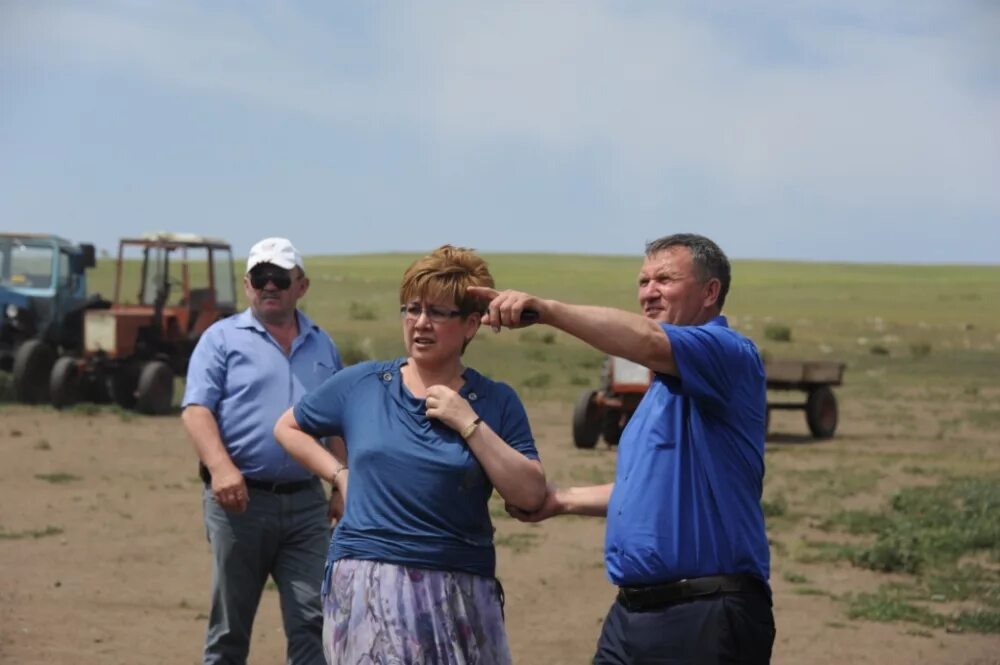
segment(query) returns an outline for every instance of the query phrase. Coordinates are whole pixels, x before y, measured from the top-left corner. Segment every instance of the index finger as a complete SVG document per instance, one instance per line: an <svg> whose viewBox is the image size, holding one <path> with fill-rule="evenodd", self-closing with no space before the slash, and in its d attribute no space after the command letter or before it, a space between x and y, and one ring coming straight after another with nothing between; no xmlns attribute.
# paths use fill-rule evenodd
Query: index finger
<svg viewBox="0 0 1000 665"><path fill-rule="evenodd" d="M467 286L467 292L475 297L485 300L492 301L499 293L499 291L491 287L479 286Z"/></svg>

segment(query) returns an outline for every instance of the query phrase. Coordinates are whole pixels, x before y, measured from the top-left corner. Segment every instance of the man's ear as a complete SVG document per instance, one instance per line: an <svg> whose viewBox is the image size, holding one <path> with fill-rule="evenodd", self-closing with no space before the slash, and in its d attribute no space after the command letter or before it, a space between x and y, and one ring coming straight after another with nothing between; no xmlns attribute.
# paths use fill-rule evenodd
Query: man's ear
<svg viewBox="0 0 1000 665"><path fill-rule="evenodd" d="M721 292L721 281L717 278L711 278L705 283L703 304L706 308L710 308L716 306Z"/></svg>

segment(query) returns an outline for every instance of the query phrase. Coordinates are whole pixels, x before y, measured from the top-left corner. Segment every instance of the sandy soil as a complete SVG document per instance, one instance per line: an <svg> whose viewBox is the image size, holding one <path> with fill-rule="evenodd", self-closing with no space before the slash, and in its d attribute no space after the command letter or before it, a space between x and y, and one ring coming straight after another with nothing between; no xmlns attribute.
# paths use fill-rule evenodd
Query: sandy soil
<svg viewBox="0 0 1000 665"><path fill-rule="evenodd" d="M198 663L205 626L210 570L193 455L176 417L152 418L124 417L116 413L64 413L3 404L0 408L0 588L0 663L27 664ZM614 595L601 565L602 519L563 518L543 525L525 525L497 518L499 573L507 592L508 629L516 663L553 665L589 663L603 617ZM817 564L792 566L776 553L774 583L778 632L773 663L845 663L983 665L1000 663L1000 640L995 636L920 630L911 625L851 621L845 617L842 603L824 595L803 595L782 579L782 569L807 574L813 587L834 591L875 589L886 577L841 565ZM594 482L613 467L613 450L576 451L569 442L569 406L544 402L529 409L549 475L563 482ZM863 458L874 450L901 448L903 442L885 438L885 428L873 425L860 408L842 415L842 438L808 447L800 434L776 436L768 454L787 468L822 465L834 446L843 459ZM282 663L284 645L276 591L265 592L253 639L251 663ZM803 433L802 423L778 419L774 426ZM919 454L935 450L934 440L922 439L915 450Z"/></svg>

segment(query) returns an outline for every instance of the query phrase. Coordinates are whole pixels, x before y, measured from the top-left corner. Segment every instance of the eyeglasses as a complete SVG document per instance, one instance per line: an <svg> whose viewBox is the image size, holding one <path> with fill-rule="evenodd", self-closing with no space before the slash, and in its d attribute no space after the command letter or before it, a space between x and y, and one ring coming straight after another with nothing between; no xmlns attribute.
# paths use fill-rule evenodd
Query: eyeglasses
<svg viewBox="0 0 1000 665"><path fill-rule="evenodd" d="M401 305L400 310L401 315L405 320L416 321L423 313L432 323L443 323L451 319L462 315L464 313L459 310L450 310L445 308L434 306L430 306L424 307L418 304Z"/></svg>
<svg viewBox="0 0 1000 665"><path fill-rule="evenodd" d="M292 281L291 273L287 270L275 269L268 269L257 272L251 272L249 276L251 286L257 290L262 290L270 281L277 290L286 290L290 288Z"/></svg>

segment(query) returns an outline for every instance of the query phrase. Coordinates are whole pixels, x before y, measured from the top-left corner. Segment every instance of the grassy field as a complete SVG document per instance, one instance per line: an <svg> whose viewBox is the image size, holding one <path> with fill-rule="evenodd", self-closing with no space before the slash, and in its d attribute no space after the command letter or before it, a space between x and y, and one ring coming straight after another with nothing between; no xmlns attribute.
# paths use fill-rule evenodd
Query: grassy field
<svg viewBox="0 0 1000 665"><path fill-rule="evenodd" d="M777 426L800 434L773 434L769 442L764 500L777 578L799 594L829 597L842 605L845 618L903 622L915 636L925 631L1000 633L1000 369L1000 267L862 265L736 261L733 267L734 283L726 308L731 323L754 339L765 353L774 358L839 360L848 364L844 385L837 390L846 435L823 445L806 445L805 428L781 414ZM349 361L401 354L397 288L402 272L415 255L306 257L312 286L303 308L333 336ZM563 334L544 327L496 334L483 330L467 352L467 363L516 387L528 404L571 403L582 389L597 386L602 356ZM635 310L635 280L640 258L500 254L487 256L499 286L529 290L543 296ZM613 457L576 450L572 463L549 472L559 483L604 483L613 477ZM831 591L830 570L852 570L871 577L856 589ZM111 294L112 263L103 259L91 276L92 290ZM497 546L522 551L540 545L527 533L504 536ZM2 538L39 537L33 534L0 533ZM498 505L493 517L507 519Z"/></svg>
<svg viewBox="0 0 1000 665"><path fill-rule="evenodd" d="M1000 266L975 267L870 265L737 261L733 267L733 286L725 309L731 323L754 339L765 353L777 358L842 360L849 365L845 391L859 394L894 392L909 386L929 388L958 384L973 391L994 381L1000 362ZM307 257L312 286L303 308L338 341L348 358L395 356L402 351L397 313L399 281L403 271L417 255L382 255ZM544 328L494 334L483 332L467 351L469 364L542 398L571 399L582 387L595 385L602 357L567 336ZM486 256L499 287L529 290L544 296L634 310L639 258L560 255L497 255ZM112 292L113 262L104 258L90 276L91 290L108 295Z"/></svg>

